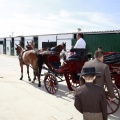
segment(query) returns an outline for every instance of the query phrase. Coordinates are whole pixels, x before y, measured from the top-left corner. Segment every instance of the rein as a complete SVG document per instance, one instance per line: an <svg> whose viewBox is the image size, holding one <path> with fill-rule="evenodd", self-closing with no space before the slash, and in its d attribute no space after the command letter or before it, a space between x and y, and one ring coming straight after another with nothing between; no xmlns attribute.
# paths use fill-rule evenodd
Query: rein
<svg viewBox="0 0 120 120"><path fill-rule="evenodd" d="M52 50L53 51L57 52L61 52L64 48L64 47L59 45L59 46L54 47Z"/></svg>
<svg viewBox="0 0 120 120"><path fill-rule="evenodd" d="M20 54L22 53L18 54L18 58L22 60L24 62L22 58L23 55L25 51L26 51L28 50L24 50L23 49L22 54Z"/></svg>

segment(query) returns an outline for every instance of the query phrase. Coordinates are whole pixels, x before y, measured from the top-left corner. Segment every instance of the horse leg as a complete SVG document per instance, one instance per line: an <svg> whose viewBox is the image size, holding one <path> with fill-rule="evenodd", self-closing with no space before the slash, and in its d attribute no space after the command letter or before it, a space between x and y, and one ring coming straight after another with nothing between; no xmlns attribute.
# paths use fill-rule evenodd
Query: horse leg
<svg viewBox="0 0 120 120"><path fill-rule="evenodd" d="M38 80L39 84L38 82L38 87L41 87L40 75L38 72Z"/></svg>
<svg viewBox="0 0 120 120"><path fill-rule="evenodd" d="M36 75L38 78L38 87L41 87L41 84L39 71L38 67L37 65L34 69L34 78L32 82L33 83L34 83L36 79Z"/></svg>
<svg viewBox="0 0 120 120"><path fill-rule="evenodd" d="M36 70L33 71L34 76L33 81L37 80L36 79Z"/></svg>
<svg viewBox="0 0 120 120"><path fill-rule="evenodd" d="M20 61L21 73L20 81L21 80L23 79L23 65L21 61Z"/></svg>
<svg viewBox="0 0 120 120"><path fill-rule="evenodd" d="M33 67L34 65L34 76L35 74L38 78L38 87L42 86L41 85L40 77L43 63L43 59L42 55L38 55L38 60L35 62L34 63ZM36 80L33 80L33 84L34 82Z"/></svg>
<svg viewBox="0 0 120 120"><path fill-rule="evenodd" d="M31 81L31 79L29 75L29 65L25 65L27 66L27 68L28 80Z"/></svg>
<svg viewBox="0 0 120 120"><path fill-rule="evenodd" d="M34 77L32 83L34 83L36 79L36 73L34 69L33 72Z"/></svg>
<svg viewBox="0 0 120 120"><path fill-rule="evenodd" d="M38 87L42 86L41 85L40 77L42 68L43 62L43 56L39 54L38 57L37 66L38 64L38 75L37 73L38 77L38 83L39 81Z"/></svg>
<svg viewBox="0 0 120 120"><path fill-rule="evenodd" d="M32 82L33 84L35 81L37 75L38 78L38 87L42 86L41 85L40 76L38 68L38 67L37 65L34 69L34 78Z"/></svg>

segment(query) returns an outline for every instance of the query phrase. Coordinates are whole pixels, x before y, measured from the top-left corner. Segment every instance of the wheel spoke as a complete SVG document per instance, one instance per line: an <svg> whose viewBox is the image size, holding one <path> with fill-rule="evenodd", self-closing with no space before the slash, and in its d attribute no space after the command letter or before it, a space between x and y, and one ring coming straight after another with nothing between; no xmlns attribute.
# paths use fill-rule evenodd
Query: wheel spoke
<svg viewBox="0 0 120 120"><path fill-rule="evenodd" d="M46 89L49 93L54 94L57 92L58 88L58 83L56 78L53 74L49 73L45 76L44 82L45 86Z"/></svg>
<svg viewBox="0 0 120 120"><path fill-rule="evenodd" d="M108 106L111 110L112 112L113 110L109 102L107 100L107 104Z"/></svg>
<svg viewBox="0 0 120 120"><path fill-rule="evenodd" d="M52 86L52 93L55 93L55 90Z"/></svg>
<svg viewBox="0 0 120 120"><path fill-rule="evenodd" d="M48 83L50 82L46 81L46 85L50 84Z"/></svg>
<svg viewBox="0 0 120 120"><path fill-rule="evenodd" d="M120 97L119 92L116 86L115 85L114 83L113 86L113 91L116 99L114 100L116 101L111 101L109 100L110 94L109 96L108 90L106 84L104 87L107 101L108 114L112 114L117 111L118 108L120 103Z"/></svg>
<svg viewBox="0 0 120 120"><path fill-rule="evenodd" d="M50 91L52 94L52 87L50 87Z"/></svg>
<svg viewBox="0 0 120 120"><path fill-rule="evenodd" d="M46 86L48 90L50 87L49 85Z"/></svg>
<svg viewBox="0 0 120 120"><path fill-rule="evenodd" d="M114 101L112 101L110 102L117 106L118 105L120 105Z"/></svg>

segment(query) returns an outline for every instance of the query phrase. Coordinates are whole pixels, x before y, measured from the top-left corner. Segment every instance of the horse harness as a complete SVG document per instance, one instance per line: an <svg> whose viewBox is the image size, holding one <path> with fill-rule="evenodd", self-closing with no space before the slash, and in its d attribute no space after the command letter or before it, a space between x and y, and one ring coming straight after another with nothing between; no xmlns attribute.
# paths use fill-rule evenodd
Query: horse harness
<svg viewBox="0 0 120 120"><path fill-rule="evenodd" d="M24 50L21 55L19 53L18 58L21 62L22 61L23 64L25 64L25 63L22 58L22 57L24 53L25 52L29 50Z"/></svg>

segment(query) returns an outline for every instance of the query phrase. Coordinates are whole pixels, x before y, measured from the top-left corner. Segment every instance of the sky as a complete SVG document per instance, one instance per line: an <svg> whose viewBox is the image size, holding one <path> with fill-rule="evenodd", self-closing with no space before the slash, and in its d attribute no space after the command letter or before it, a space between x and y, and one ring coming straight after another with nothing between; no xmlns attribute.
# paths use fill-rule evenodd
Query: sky
<svg viewBox="0 0 120 120"><path fill-rule="evenodd" d="M120 0L0 0L0 37L19 36L24 35L22 36L36 35L49 34L66 33L77 32L77 28L80 28L82 32L102 31L115 30L120 30Z"/></svg>

